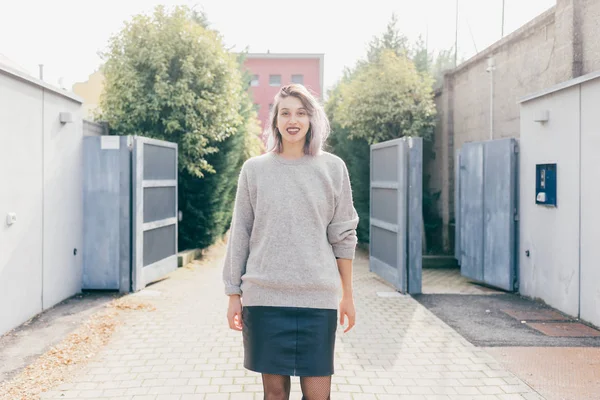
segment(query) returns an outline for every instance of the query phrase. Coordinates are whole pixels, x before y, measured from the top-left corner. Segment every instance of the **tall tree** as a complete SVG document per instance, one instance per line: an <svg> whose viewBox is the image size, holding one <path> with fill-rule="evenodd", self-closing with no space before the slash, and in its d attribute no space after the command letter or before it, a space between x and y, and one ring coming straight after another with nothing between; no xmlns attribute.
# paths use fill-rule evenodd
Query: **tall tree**
<svg viewBox="0 0 600 400"><path fill-rule="evenodd" d="M107 121L112 131L121 134L137 134L179 143L180 169L201 177L207 172L215 172L205 157L219 150L215 145L233 134L243 122L239 112L241 77L235 57L224 49L219 34L200 24L203 20L198 14L185 7L176 7L171 14L163 6L158 6L152 16L138 15L120 32L111 38L108 51L104 55L105 92L101 98L102 119Z"/></svg>
<svg viewBox="0 0 600 400"><path fill-rule="evenodd" d="M137 15L117 34L111 38L104 65L105 89L101 99L101 118L108 123L112 133L123 135L139 135L178 143L179 154L179 209L183 214L183 219L179 225L179 248L206 247L222 234L229 223L231 204L241 162L257 151L254 124L255 117L237 57L225 50L219 33L209 28L205 15L184 7L176 7L170 12L158 5L151 16Z"/></svg>
<svg viewBox="0 0 600 400"><path fill-rule="evenodd" d="M374 37L370 42L367 54L367 62L376 62L383 50L390 50L399 56L406 55L409 50L409 42L406 36L402 35L397 25L398 21L396 14L393 13L384 33L380 36Z"/></svg>
<svg viewBox="0 0 600 400"><path fill-rule="evenodd" d="M434 127L435 106L433 100L431 77L427 74L420 74L416 69L413 62L405 56L399 56L392 51L385 49L377 60L358 70L347 83L340 85L340 101L336 110L336 116L339 120L341 127L350 129L352 137L365 139L371 144L404 136L430 137Z"/></svg>
<svg viewBox="0 0 600 400"><path fill-rule="evenodd" d="M328 142L333 152L345 160L348 167L353 188L353 197L360 219L358 230L359 241L366 244L369 240L370 179L370 145L376 143L405 136L419 136L428 139L432 134L435 122L435 105L433 99L433 79L427 70L431 60L422 40L415 48L411 48L406 39L397 29L397 20L394 14L382 36L373 39L370 45L366 61L359 61L354 68L345 71L344 76L330 93L326 109L332 123L332 133Z"/></svg>

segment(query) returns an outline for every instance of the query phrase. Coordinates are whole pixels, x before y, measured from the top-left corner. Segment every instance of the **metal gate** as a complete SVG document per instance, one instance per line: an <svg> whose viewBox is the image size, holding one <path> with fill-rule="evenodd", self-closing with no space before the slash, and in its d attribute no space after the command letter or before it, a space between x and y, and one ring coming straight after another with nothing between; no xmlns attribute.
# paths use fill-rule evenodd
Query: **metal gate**
<svg viewBox="0 0 600 400"><path fill-rule="evenodd" d="M456 257L461 267L461 275L512 292L518 288L518 279L516 255L518 206L517 170L518 166L517 159L518 146L515 139L503 139L492 141L465 143L458 154L456 184Z"/></svg>
<svg viewBox="0 0 600 400"><path fill-rule="evenodd" d="M143 137L135 137L133 152L133 208L133 238L132 242L135 247L132 262L132 289L136 291L144 288L147 284L160 278L177 268L177 246L178 212L177 183L178 170L177 166L178 154L177 144Z"/></svg>
<svg viewBox="0 0 600 400"><path fill-rule="evenodd" d="M142 289L149 283L161 278L169 272L177 268L177 229L178 221L177 192L177 144L133 136L105 136L89 136L84 138L84 180L83 184L84 220L83 271L82 289L118 290L123 293Z"/></svg>
<svg viewBox="0 0 600 400"><path fill-rule="evenodd" d="M421 294L422 244L422 154L423 144L421 138L400 138L371 146L370 167L370 270L388 282L401 293Z"/></svg>

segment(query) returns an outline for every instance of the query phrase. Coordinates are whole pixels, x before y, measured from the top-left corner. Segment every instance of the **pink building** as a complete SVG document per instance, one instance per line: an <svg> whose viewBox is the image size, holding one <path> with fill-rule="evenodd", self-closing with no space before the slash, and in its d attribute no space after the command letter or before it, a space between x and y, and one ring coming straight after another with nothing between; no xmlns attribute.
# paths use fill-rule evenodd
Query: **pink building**
<svg viewBox="0 0 600 400"><path fill-rule="evenodd" d="M301 54L251 53L246 55L245 67L252 76L251 91L254 103L258 111L258 115L263 127L268 120L270 108L274 97L282 85L293 83L302 84L321 100L323 95L323 76L324 54Z"/></svg>

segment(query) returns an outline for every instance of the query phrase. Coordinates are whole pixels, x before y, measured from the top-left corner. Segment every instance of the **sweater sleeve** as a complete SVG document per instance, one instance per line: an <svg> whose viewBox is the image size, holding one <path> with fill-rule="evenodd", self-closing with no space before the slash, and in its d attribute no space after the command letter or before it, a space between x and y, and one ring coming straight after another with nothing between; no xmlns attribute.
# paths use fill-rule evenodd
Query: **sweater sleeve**
<svg viewBox="0 0 600 400"><path fill-rule="evenodd" d="M333 217L327 229L327 236L329 241L332 246L335 258L354 259L355 252L357 241L356 229L358 225L359 218L353 204L352 191L349 176L346 165L343 163L343 171L341 179L341 186L335 208Z"/></svg>
<svg viewBox="0 0 600 400"><path fill-rule="evenodd" d="M249 245L254 219L254 213L250 198L246 168L244 163L239 175L232 219L224 262L223 273L223 278L226 295L242 294L241 289L241 280L246 268L246 264L249 254Z"/></svg>

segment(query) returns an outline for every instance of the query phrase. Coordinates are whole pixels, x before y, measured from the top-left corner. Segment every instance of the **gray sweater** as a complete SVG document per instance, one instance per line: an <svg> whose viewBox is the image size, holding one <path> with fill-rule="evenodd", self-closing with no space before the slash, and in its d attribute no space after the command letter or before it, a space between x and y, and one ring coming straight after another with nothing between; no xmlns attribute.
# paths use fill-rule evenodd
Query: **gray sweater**
<svg viewBox="0 0 600 400"><path fill-rule="evenodd" d="M280 306L337 309L341 284L336 258L354 259L357 240L356 229L359 219L353 204L351 187L348 172L344 161L331 153L324 152L316 156L307 156L294 160L284 159L281 155L271 152L249 159L244 163L239 176L233 216L223 269L223 277L226 295L241 294L244 306Z"/></svg>

